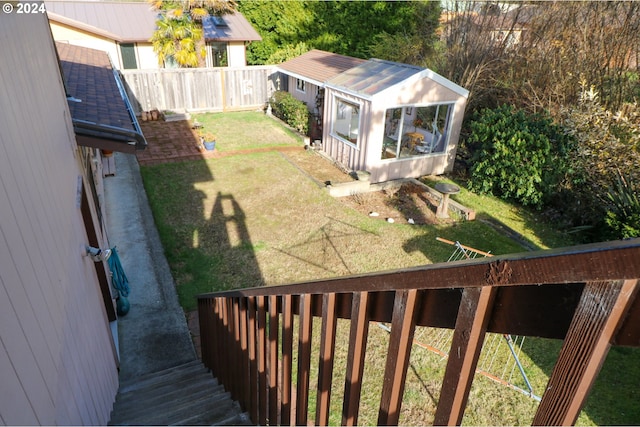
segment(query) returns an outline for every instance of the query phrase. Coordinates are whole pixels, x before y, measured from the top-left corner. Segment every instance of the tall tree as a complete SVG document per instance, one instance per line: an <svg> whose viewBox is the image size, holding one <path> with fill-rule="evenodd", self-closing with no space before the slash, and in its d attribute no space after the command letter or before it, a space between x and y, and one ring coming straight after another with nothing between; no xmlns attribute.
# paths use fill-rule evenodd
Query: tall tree
<svg viewBox="0 0 640 427"><path fill-rule="evenodd" d="M250 44L247 50L247 63L252 64L266 64L272 61L288 58L287 52L300 51L299 44L308 41L310 29L314 24L314 16L308 5L306 0L275 1L269 0L255 0L245 1L239 0L238 9L254 27L262 37L262 41Z"/></svg>
<svg viewBox="0 0 640 427"><path fill-rule="evenodd" d="M338 0L324 1L294 0L282 2L276 2L269 0L239 0L238 7L243 14L254 26L263 38L262 42L254 43L249 47L248 62L254 64L262 64L289 58L292 53L300 52L305 46L309 49L315 48L346 55L363 58L378 57L382 59L399 60L409 60L413 63L423 62L432 50L433 35L437 26L439 11L439 2L405 1L350 1ZM404 47L408 39L414 43L413 47ZM393 55L399 50L408 53L403 56ZM401 43L404 45L393 48L393 43Z"/></svg>
<svg viewBox="0 0 640 427"><path fill-rule="evenodd" d="M417 1L412 4L414 11L410 20L395 33L384 31L374 36L373 42L369 48L369 52L372 57L427 67L437 71L441 67L438 55L438 36L439 20L442 10L439 2L433 1L429 2Z"/></svg>
<svg viewBox="0 0 640 427"><path fill-rule="evenodd" d="M382 33L395 34L400 32L409 27L413 27L416 19L416 8L417 2L373 1L356 1L334 0L335 1L310 2L309 6L313 11L316 17L314 24L312 36L308 43L316 47L337 53L366 59L371 56L370 48L374 45L377 36Z"/></svg>

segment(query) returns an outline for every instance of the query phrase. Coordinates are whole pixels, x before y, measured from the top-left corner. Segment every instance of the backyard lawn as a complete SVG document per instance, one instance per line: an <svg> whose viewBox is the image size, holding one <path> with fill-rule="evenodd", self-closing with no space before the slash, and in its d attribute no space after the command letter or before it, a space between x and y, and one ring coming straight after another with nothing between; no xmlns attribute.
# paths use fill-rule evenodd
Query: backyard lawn
<svg viewBox="0 0 640 427"><path fill-rule="evenodd" d="M528 212L493 199L479 197L463 190L456 199L479 213L477 221L448 221L435 225L416 225L386 222L384 218L367 216L321 188L324 181L350 180L316 153L302 149L291 152L252 152L218 158L141 167L144 183L183 307L187 312L195 309L197 294L221 290L290 283L337 276L400 268L447 261L452 252L451 247L435 239L440 237L495 254L523 252L531 248L545 248L571 245L571 240ZM640 422L637 391L629 382L640 377L640 351L614 348L604 371L577 424L632 424ZM277 121L260 113L197 114L196 119L218 136L218 149L230 151L303 144L301 139ZM529 424L537 405L535 400L479 376L472 389L464 424ZM417 347L413 352L401 423L418 425L431 422L445 363L442 358ZM540 396L559 348L559 341L528 338L523 348L522 361ZM376 402L363 395L360 423L375 424L377 415ZM380 348L383 355L386 331L372 326L368 345ZM510 227L520 235L519 241L500 232L496 224ZM623 387L629 389L629 400L613 401ZM376 369L375 351L365 369ZM416 337L431 340L425 327ZM632 371L636 376L620 375L621 369ZM370 384L372 390L380 385Z"/></svg>

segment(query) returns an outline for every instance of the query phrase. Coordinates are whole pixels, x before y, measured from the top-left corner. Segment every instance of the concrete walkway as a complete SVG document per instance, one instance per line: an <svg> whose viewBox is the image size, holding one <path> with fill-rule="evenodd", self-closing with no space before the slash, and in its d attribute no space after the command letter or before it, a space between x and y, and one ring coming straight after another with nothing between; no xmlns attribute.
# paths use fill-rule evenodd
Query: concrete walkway
<svg viewBox="0 0 640 427"><path fill-rule="evenodd" d="M137 158L133 155L115 153L116 174L105 178L106 220L110 245L115 246L130 284L130 312L118 320L120 359L120 382L127 381L138 376L179 365L197 359L183 310L179 305L172 276L159 238L142 183Z"/></svg>

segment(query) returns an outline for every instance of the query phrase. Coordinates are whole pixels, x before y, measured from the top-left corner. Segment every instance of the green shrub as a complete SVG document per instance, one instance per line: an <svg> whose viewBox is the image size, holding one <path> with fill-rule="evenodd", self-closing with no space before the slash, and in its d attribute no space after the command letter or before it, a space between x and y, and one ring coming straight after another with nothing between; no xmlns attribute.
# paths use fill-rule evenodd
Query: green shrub
<svg viewBox="0 0 640 427"><path fill-rule="evenodd" d="M548 200L558 187L567 167L567 154L571 140L548 116L539 114L529 115L522 110L515 111L511 106L504 105L495 109L484 109L472 119L471 125L470 146L475 147L471 160L469 188L481 194L490 194L526 205L540 207Z"/></svg>
<svg viewBox="0 0 640 427"><path fill-rule="evenodd" d="M588 232L582 232L585 242L622 238L633 230L623 232L625 224L637 230L640 225L633 227L631 210L621 210L622 203L617 206L611 199L612 195L633 189L637 190L637 184L640 179L640 107L636 104L624 104L620 110L610 110L604 107L600 101L598 93L584 81L578 104L568 106L561 111L562 124L568 133L572 135L576 143L571 155L572 176L565 187L571 198L563 198L564 206L563 215L573 227L591 227ZM626 187L617 181L622 178L630 186Z"/></svg>
<svg viewBox="0 0 640 427"><path fill-rule="evenodd" d="M640 201L638 194L640 188L631 176L625 176L619 172L614 184L608 194L608 198L611 204L610 209L606 215L605 221L610 230L611 234L610 238L617 239L640 237Z"/></svg>
<svg viewBox="0 0 640 427"><path fill-rule="evenodd" d="M305 103L296 99L289 93L285 91L277 91L272 96L270 100L270 104L274 115L282 120L297 131L306 135L308 131L309 123L309 112Z"/></svg>

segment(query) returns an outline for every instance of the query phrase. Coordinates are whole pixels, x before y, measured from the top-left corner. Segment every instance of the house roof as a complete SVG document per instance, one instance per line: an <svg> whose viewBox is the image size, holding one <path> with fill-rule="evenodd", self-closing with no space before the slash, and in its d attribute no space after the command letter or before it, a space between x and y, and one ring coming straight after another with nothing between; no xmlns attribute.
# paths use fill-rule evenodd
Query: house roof
<svg viewBox="0 0 640 427"><path fill-rule="evenodd" d="M156 27L157 12L153 10L147 2L76 1L57 1L44 1L48 16L50 20L111 39L121 43L126 42L144 42L149 41Z"/></svg>
<svg viewBox="0 0 640 427"><path fill-rule="evenodd" d="M132 152L147 146L118 75L114 70L106 52L98 50L57 42L56 45L68 99L68 103L79 144L117 151Z"/></svg>
<svg viewBox="0 0 640 427"><path fill-rule="evenodd" d="M55 0L47 0L45 4L49 19L56 22L114 40L120 43L129 42L147 42L151 39L156 28L158 13L146 2L85 1ZM221 24L216 25L216 18L209 16L203 20L203 27L206 41L258 41L262 38L241 13L223 15Z"/></svg>
<svg viewBox="0 0 640 427"><path fill-rule="evenodd" d="M277 67L287 74L310 82L319 86L324 86L325 82L344 72L365 62L363 59L346 56L315 49L288 61L280 64Z"/></svg>
<svg viewBox="0 0 640 427"><path fill-rule="evenodd" d="M334 77L326 82L327 86L365 98L370 98L399 85L407 84L424 78L428 78L464 97L468 97L468 91L429 69L411 65L382 60L373 58Z"/></svg>
<svg viewBox="0 0 640 427"><path fill-rule="evenodd" d="M263 39L248 21L241 13L236 12L231 14L226 14L220 17L216 17L208 16L203 19L203 24L204 36L206 41L260 41Z"/></svg>

